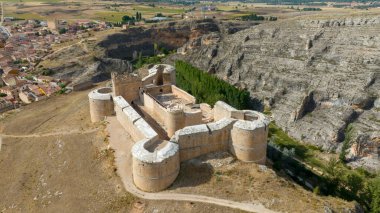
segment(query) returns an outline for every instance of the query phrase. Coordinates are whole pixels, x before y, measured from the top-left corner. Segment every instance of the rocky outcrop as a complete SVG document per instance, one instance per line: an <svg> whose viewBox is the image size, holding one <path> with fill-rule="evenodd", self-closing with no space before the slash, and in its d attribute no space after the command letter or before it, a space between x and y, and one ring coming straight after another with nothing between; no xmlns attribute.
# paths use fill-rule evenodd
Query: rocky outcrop
<svg viewBox="0 0 380 213"><path fill-rule="evenodd" d="M120 32L110 35L100 40L93 39L85 39L74 44L60 49L47 56L36 68L36 72L42 72L47 69L53 71L55 77L72 79L75 82L88 81L99 82L110 78L110 72L129 72L132 68L129 61L137 57L141 52L143 56L148 56L157 53L155 49L155 44L157 44L159 49L175 50L189 41L188 47L194 46L214 44L219 43L219 33L226 34L234 33L252 26L252 23L215 21L211 19L205 20L182 21L176 22L167 22L154 25L148 28L131 28L127 30L120 30ZM217 55L217 48L209 51L208 55L211 59ZM202 37L204 35L208 36Z"/></svg>
<svg viewBox="0 0 380 213"><path fill-rule="evenodd" d="M251 23L233 22L222 22L211 19L207 19L203 20L197 20L161 23L148 28L132 28L109 36L98 44L105 49L107 57L132 60L136 52L140 52L144 55L153 55L155 50L153 44L157 44L160 48L164 48L169 51L179 48L190 41L188 47L203 45L218 42L218 33L234 33L247 28L252 25ZM206 34L208 36L201 37Z"/></svg>
<svg viewBox="0 0 380 213"><path fill-rule="evenodd" d="M220 32L212 34L213 42L196 42L188 43L180 48L180 53L172 56L169 60L179 59L188 61L200 68L216 75L232 84L239 86L243 85L250 91L252 95L261 99L266 106L270 108L276 123L292 136L307 143L313 144L327 150L339 152L346 137L348 125L352 125L352 134L349 144L358 147L359 151L346 158L355 160L364 159L368 164L360 164L372 169L380 169L375 162L379 162L380 132L379 114L380 80L380 17L331 18L319 19L312 17L307 17L300 19L279 21L252 27L230 35ZM209 40L210 35L205 35L200 40Z"/></svg>

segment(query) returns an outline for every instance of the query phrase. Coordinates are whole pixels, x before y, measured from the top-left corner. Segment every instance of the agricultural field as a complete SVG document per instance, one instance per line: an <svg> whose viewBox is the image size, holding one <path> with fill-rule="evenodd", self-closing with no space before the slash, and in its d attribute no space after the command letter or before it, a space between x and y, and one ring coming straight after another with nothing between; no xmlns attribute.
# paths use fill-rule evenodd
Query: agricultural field
<svg viewBox="0 0 380 213"><path fill-rule="evenodd" d="M148 19L153 17L160 13L166 16L179 19L185 16L188 18L196 18L211 17L221 19L235 19L245 15L254 14L266 16L274 16L283 19L314 13L309 11L308 12L302 11L286 6L260 4L232 2L222 3L215 3L209 4L203 3L189 6L179 5L174 5L166 3L132 3L120 1L99 1L81 0L77 1L55 0L12 0L4 2L5 16L9 16L22 19L37 19L41 20L64 19L68 20L75 19L88 19L112 22L120 22L124 15L133 16L138 12L142 13L142 17ZM345 9L329 8L325 7L320 13L341 10L350 11ZM213 10L200 10L205 6L211 6Z"/></svg>
<svg viewBox="0 0 380 213"><path fill-rule="evenodd" d="M13 0L10 2L6 2L4 5L5 16L15 17L21 19L37 19L42 20L65 19L69 20L72 19L89 19L112 22L120 22L125 15L133 16L138 12L142 13L143 18L153 18L158 12L166 16L180 16L189 7L166 5L156 5L158 6L140 4L124 3L98 2L80 1L82 2L68 2L56 0L52 1L44 0L46 1L37 1L32 0L28 1L23 1Z"/></svg>

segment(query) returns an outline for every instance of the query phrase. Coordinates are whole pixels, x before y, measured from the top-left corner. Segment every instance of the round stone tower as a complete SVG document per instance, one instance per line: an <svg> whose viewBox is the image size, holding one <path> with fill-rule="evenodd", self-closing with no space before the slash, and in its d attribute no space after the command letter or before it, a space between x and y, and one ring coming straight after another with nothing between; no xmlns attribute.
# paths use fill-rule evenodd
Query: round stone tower
<svg viewBox="0 0 380 213"><path fill-rule="evenodd" d="M168 141L164 147L157 151L151 152L147 150L145 146L149 146L149 143L154 142L150 139L145 139L138 142L133 146L132 151L133 159L132 157L133 179L135 185L143 191L154 192L163 190L170 186L174 181L178 175L180 167L179 152L178 144Z"/></svg>
<svg viewBox="0 0 380 213"><path fill-rule="evenodd" d="M88 94L90 106L90 109L91 121L94 122L102 121L106 116L109 116L114 114L114 105L112 97L112 88L108 87L104 87L92 91Z"/></svg>
<svg viewBox="0 0 380 213"><path fill-rule="evenodd" d="M267 143L267 139L269 127L269 120L265 118L263 114L257 112L249 111L245 111L245 120L239 120L235 122L231 131L231 144L230 151L240 160L246 162L252 162L260 164L265 164L266 158ZM255 116L252 115L255 114Z"/></svg>

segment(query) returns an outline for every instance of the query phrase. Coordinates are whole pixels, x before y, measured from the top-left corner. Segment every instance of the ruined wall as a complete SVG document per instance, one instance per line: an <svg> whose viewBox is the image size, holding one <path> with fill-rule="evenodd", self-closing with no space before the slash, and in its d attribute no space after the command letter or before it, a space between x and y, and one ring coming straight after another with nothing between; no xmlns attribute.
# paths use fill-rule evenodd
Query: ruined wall
<svg viewBox="0 0 380 213"><path fill-rule="evenodd" d="M180 156L180 160L183 161L194 158L207 153L226 150L228 149L228 145L230 141L230 133L234 120L225 118L219 121L208 124L204 124L186 127L176 132L173 137L177 142L179 146Z"/></svg>
<svg viewBox="0 0 380 213"><path fill-rule="evenodd" d="M152 94L150 95L155 96L161 94L171 93L172 91L172 86L169 84L165 84L167 85L162 85L158 86L152 85L146 86L143 90L147 93Z"/></svg>
<svg viewBox="0 0 380 213"><path fill-rule="evenodd" d="M213 110L207 105L201 104L199 110L186 107L182 108L165 108L154 96L164 93L171 93L194 104L196 100L193 96L171 84L175 81L175 72L174 67L167 65L159 65L149 70L149 75L142 80L137 76L130 74L122 75L112 74L114 101L108 87L108 94L99 93L89 94L90 102L90 111L95 113L94 118L104 118L105 114L116 112L116 118L136 142L132 148L132 158L133 180L136 186L145 191L160 191L170 186L178 175L181 162L207 153L219 151L229 151L240 160L248 162L265 163L266 157L266 148L269 122L263 114L248 110L238 110L221 101L217 102ZM171 137L170 141L161 141L157 133L136 111L130 103L138 99L144 104L144 110L159 123L164 125L167 135ZM161 144L162 148L154 149L157 144ZM207 112L204 119L202 113L202 109ZM200 124L207 120L208 124Z"/></svg>
<svg viewBox="0 0 380 213"><path fill-rule="evenodd" d="M163 124L166 130L169 137L170 137L178 130L184 127L186 122L186 117L184 111L181 109L168 109L162 106L158 101L153 98L150 94L144 93L143 95L144 105L145 109L147 109L149 114L156 119L159 123ZM192 118L193 120L196 118Z"/></svg>
<svg viewBox="0 0 380 213"><path fill-rule="evenodd" d="M231 116L233 111L236 111L236 109L229 105L221 101L219 101L215 103L213 111L214 111L214 120L217 121L224 118L230 118L233 116Z"/></svg>
<svg viewBox="0 0 380 213"><path fill-rule="evenodd" d="M148 85L153 84L156 77L155 78L155 74L151 74L147 76L142 79L142 85L144 86Z"/></svg>
<svg viewBox="0 0 380 213"><path fill-rule="evenodd" d="M134 141L138 141L147 138L155 139L156 140L158 139L158 135L149 125L133 108L125 99L120 96L119 96L115 98L115 106L116 118L125 129L131 136Z"/></svg>
<svg viewBox="0 0 380 213"><path fill-rule="evenodd" d="M139 98L139 88L142 87L142 83L141 78L140 78L136 75L130 73L122 74L115 73L111 73L111 77L113 88L113 95L114 97L121 96L126 100L130 102Z"/></svg>
<svg viewBox="0 0 380 213"><path fill-rule="evenodd" d="M165 122L167 119L168 114L165 108L156 100L153 97L146 93L144 93L143 96L144 105L150 115L156 119L159 123L165 124Z"/></svg>
<svg viewBox="0 0 380 213"><path fill-rule="evenodd" d="M172 93L180 98L188 101L192 103L196 103L196 101L195 97L191 95L185 91L179 88L174 85L170 86L172 87Z"/></svg>
<svg viewBox="0 0 380 213"><path fill-rule="evenodd" d="M142 79L142 84L145 86L151 84L159 85L168 84L173 84L173 86L176 82L175 80L176 78L175 73L175 69L173 66L165 64L157 64L150 69L148 70L150 74Z"/></svg>
<svg viewBox="0 0 380 213"><path fill-rule="evenodd" d="M133 146L132 151L133 158L132 159L133 179L136 186L145 191L159 191L168 187L176 178L179 172L179 160L178 145L169 141L164 147L157 151L152 152L147 149L151 143L162 143L159 141L158 134L151 127L129 104L123 97L119 96L115 98L115 108L117 119L125 129L137 143Z"/></svg>
<svg viewBox="0 0 380 213"><path fill-rule="evenodd" d="M202 124L202 111L200 110L193 110L189 112L185 111L184 113L185 119L185 126L190 126L195 125Z"/></svg>
<svg viewBox="0 0 380 213"><path fill-rule="evenodd" d="M253 162L261 164L264 164L266 160L266 155L267 139L269 128L269 120L261 113L249 110L238 110L223 102L219 101L215 104L214 111L214 119L217 120L225 118L237 119L231 131L231 139L229 149L229 151L239 159L239 160L247 162Z"/></svg>
<svg viewBox="0 0 380 213"><path fill-rule="evenodd" d="M106 116L110 116L114 114L114 107L111 92L112 94L112 89L107 87L102 88L91 91L88 95L89 99L90 112L91 120L93 122L103 121Z"/></svg>

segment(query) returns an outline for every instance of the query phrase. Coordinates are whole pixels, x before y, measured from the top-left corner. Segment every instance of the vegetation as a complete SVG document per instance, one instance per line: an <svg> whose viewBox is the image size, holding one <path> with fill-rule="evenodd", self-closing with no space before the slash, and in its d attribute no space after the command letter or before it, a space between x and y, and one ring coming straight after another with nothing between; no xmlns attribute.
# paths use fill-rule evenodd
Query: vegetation
<svg viewBox="0 0 380 213"><path fill-rule="evenodd" d="M58 91L57 90L57 94L63 94L67 92L66 84L65 84L61 82L58 83L58 84L61 89Z"/></svg>
<svg viewBox="0 0 380 213"><path fill-rule="evenodd" d="M271 21L276 21L277 19L277 17L273 17L271 16L269 17L259 16L253 13L252 14L241 16L241 19L244 21L262 21L266 20Z"/></svg>
<svg viewBox="0 0 380 213"><path fill-rule="evenodd" d="M316 1L310 0L284 0L280 1L276 0L254 0L254 2L260 3L264 3L278 5L293 5L308 4L313 3ZM354 2L354 0L335 0L332 2L342 2L346 3L350 2ZM358 0L360 1L355 1L358 2L373 2L373 0ZM321 3L330 2L332 1L326 0L319 0L318 3Z"/></svg>
<svg viewBox="0 0 380 213"><path fill-rule="evenodd" d="M313 168L315 168L313 167L319 168L323 167L324 164L317 158L317 154L321 152L321 149L315 146L303 144L294 139L290 137L280 128L274 123L276 122L271 122L269 128L269 137L273 139L275 144L279 146L282 149L287 148L285 149L291 150L289 149L294 149L295 155L297 158L303 162L305 162Z"/></svg>
<svg viewBox="0 0 380 213"><path fill-rule="evenodd" d="M63 28L59 29L58 33L59 31L59 34L64 34L68 31L67 30L66 28Z"/></svg>
<svg viewBox="0 0 380 213"><path fill-rule="evenodd" d="M7 95L8 94L2 93L0 93L0 97L6 97Z"/></svg>
<svg viewBox="0 0 380 213"><path fill-rule="evenodd" d="M25 76L25 80L26 79L31 81L34 80L33 76L32 75L29 75Z"/></svg>
<svg viewBox="0 0 380 213"><path fill-rule="evenodd" d="M142 67L143 65L148 64L156 64L161 63L161 61L162 57L158 56L150 56L146 57L142 56L142 53L140 52L137 59L133 64L134 68L137 69Z"/></svg>
<svg viewBox="0 0 380 213"><path fill-rule="evenodd" d="M47 76L53 75L54 74L53 70L45 68L44 69L43 67L42 72L41 74Z"/></svg>
<svg viewBox="0 0 380 213"><path fill-rule="evenodd" d="M188 63L181 61L176 61L175 65L176 69L176 82L178 86L186 91L196 97L197 101L207 103L213 106L218 100L222 100L228 103L232 106L238 109L245 109L249 108L250 98L250 93L245 90L241 90L218 78L194 67Z"/></svg>
<svg viewBox="0 0 380 213"><path fill-rule="evenodd" d="M320 11L323 9L319 8L304 8L301 10L306 11Z"/></svg>
<svg viewBox="0 0 380 213"><path fill-rule="evenodd" d="M126 15L122 17L122 23L131 23L132 21L132 23L136 21L134 20L136 20L134 16L130 16Z"/></svg>
<svg viewBox="0 0 380 213"><path fill-rule="evenodd" d="M305 145L290 137L273 122L271 122L269 130L269 137L271 137L271 145L282 151L285 156L292 157L287 153L291 153L294 148L294 158L298 161L303 162L294 167L297 169L296 173L305 174L307 169L305 166L311 166L311 169L315 172L311 173L317 178L318 188L314 188L314 193L318 194L338 196L339 197L349 201L354 200L361 204L367 212L379 212L380 206L379 202L380 196L380 175L372 174L361 168L357 169L352 169L346 166L341 160L333 159L326 163L318 158L318 154L322 151L318 148L310 145ZM275 164L274 168L281 169L288 167L286 160L283 159L279 160L274 159ZM346 132L348 133L345 141L349 141L350 135L353 127L348 126ZM310 174L305 178L310 178ZM304 162L307 165L302 165Z"/></svg>
<svg viewBox="0 0 380 213"><path fill-rule="evenodd" d="M350 124L346 127L345 134L345 138L343 142L342 150L339 156L339 159L343 162L347 161L346 160L347 151L349 148L350 143L352 135L353 126Z"/></svg>
<svg viewBox="0 0 380 213"><path fill-rule="evenodd" d="M282 157L276 159L271 158L274 162L274 168L281 169L291 167L294 173L306 179L313 177L314 182L316 185L313 191L316 194L337 196L349 201L354 200L361 204L367 212L379 212L380 206L379 202L380 198L380 175L372 174L363 169L352 169L346 166L342 161L334 159L326 162L318 157L322 152L320 148L310 145L304 144L290 137L273 122L269 125L269 135L272 146L281 151ZM196 97L198 101L213 104L218 100L222 100L239 109L248 108L249 93L244 90L240 90L219 79L200 70L183 61L176 61L177 81L177 85ZM346 141L350 141L352 127L348 126L346 130Z"/></svg>
<svg viewBox="0 0 380 213"><path fill-rule="evenodd" d="M154 16L157 17L167 17L162 14L162 13L158 13Z"/></svg>

